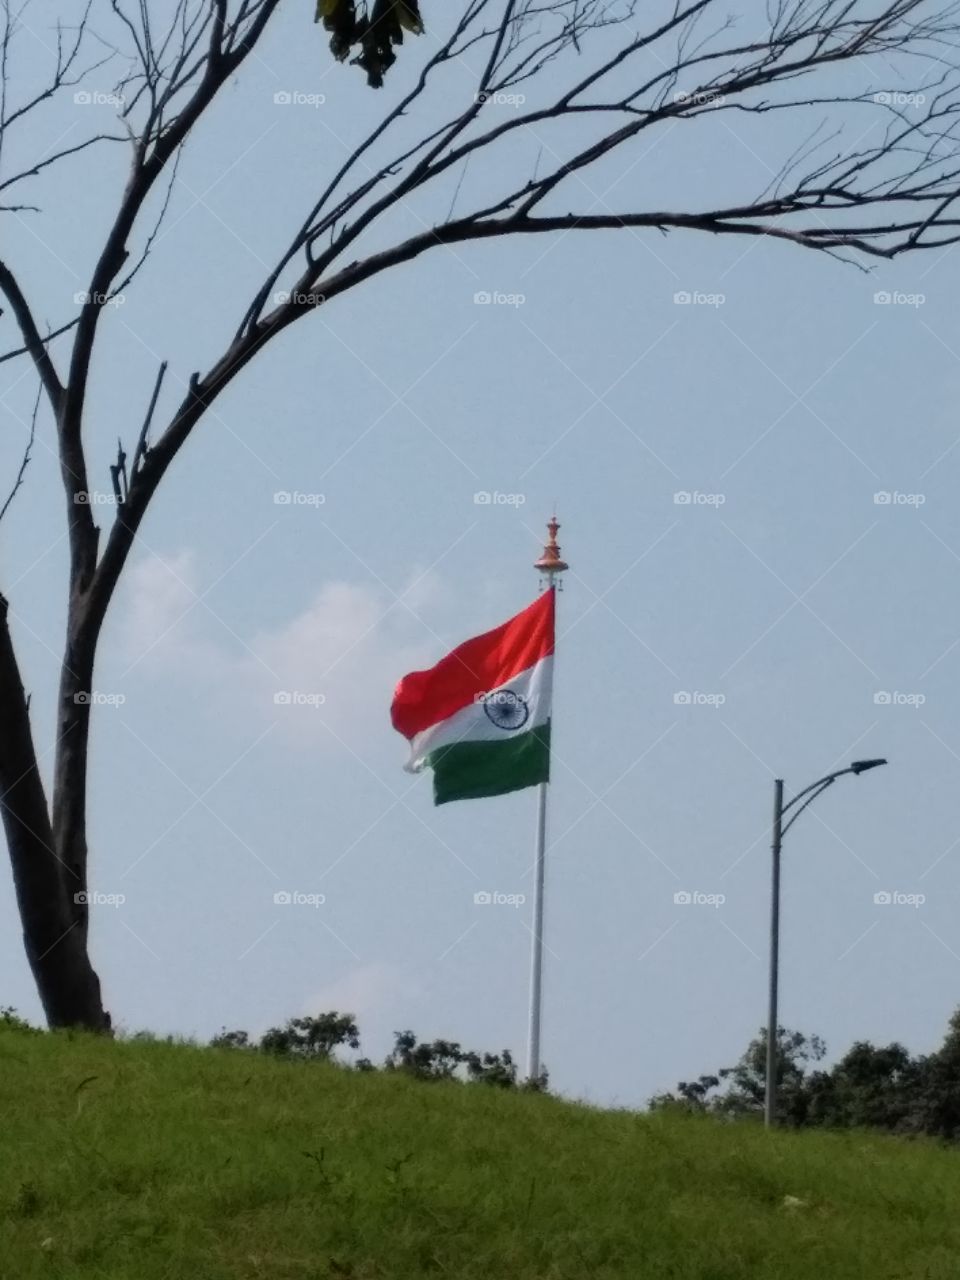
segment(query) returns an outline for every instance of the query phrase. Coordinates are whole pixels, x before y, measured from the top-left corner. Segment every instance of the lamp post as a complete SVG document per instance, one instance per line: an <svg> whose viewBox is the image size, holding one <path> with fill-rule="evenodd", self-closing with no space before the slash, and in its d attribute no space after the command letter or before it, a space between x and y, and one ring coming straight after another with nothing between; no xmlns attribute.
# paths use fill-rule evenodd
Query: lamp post
<svg viewBox="0 0 960 1280"><path fill-rule="evenodd" d="M773 1127L776 1116L776 1088L778 1036L778 1004L781 850L783 837L805 808L840 777L850 774L856 775L887 763L886 759L869 759L854 762L849 766L829 774L806 787L784 805L784 783L782 779L775 779L772 854L771 907L770 936L770 960L766 1054L766 1072L764 1122L767 1128ZM803 801L788 820L784 822L785 816L799 801Z"/></svg>

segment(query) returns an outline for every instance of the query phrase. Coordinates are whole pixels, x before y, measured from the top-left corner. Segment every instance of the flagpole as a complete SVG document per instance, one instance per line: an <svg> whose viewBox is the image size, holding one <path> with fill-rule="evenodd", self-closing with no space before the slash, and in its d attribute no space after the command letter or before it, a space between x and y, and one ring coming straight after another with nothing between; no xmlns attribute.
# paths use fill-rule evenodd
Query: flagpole
<svg viewBox="0 0 960 1280"><path fill-rule="evenodd" d="M538 810L536 834L534 903L533 911L529 1019L527 1065L526 1079L536 1082L540 1077L542 1068L540 1052L542 1016L542 980L546 829L548 782L541 782L538 787ZM534 566L541 574L541 590L558 586L558 576L569 567L562 559L556 537L560 526L554 515L547 525L549 536L541 556Z"/></svg>
<svg viewBox="0 0 960 1280"><path fill-rule="evenodd" d="M541 1071L540 1058L540 1048L542 997L543 907L545 871L545 843L547 783L542 781L538 787L538 812L536 842L534 906L533 912L531 967L527 1073L527 1080L534 1081L538 1079Z"/></svg>

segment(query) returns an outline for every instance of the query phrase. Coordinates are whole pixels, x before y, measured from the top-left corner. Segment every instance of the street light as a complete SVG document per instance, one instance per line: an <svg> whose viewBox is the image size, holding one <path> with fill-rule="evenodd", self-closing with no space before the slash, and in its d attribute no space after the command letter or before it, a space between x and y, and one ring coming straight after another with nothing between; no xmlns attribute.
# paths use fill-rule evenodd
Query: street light
<svg viewBox="0 0 960 1280"><path fill-rule="evenodd" d="M782 779L775 779L774 821L773 826L769 993L766 1052L766 1075L764 1121L768 1129L775 1122L778 1021L779 928L780 904L780 871L782 838L799 816L802 811L840 777L849 774L857 775L888 763L884 758L856 761L846 768L833 772L806 787L784 805L783 798L784 783ZM785 824L784 817L799 801L803 801Z"/></svg>

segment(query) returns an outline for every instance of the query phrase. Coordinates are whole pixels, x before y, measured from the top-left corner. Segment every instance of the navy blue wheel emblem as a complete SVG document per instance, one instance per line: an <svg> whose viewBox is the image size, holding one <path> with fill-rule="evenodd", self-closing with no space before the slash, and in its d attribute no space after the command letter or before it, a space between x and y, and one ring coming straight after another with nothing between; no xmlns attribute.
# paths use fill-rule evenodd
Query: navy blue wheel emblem
<svg viewBox="0 0 960 1280"><path fill-rule="evenodd" d="M487 695L483 701L484 712L495 726L506 731L513 731L523 727L529 716L529 706L523 698L507 688Z"/></svg>

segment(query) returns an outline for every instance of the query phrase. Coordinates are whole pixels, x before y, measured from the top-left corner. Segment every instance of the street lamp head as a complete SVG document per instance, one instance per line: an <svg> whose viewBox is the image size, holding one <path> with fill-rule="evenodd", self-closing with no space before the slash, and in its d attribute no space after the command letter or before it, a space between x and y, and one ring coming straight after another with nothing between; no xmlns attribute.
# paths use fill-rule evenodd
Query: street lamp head
<svg viewBox="0 0 960 1280"><path fill-rule="evenodd" d="M887 759L877 758L857 761L853 762L850 767L851 771L856 775L868 770L887 764Z"/></svg>

